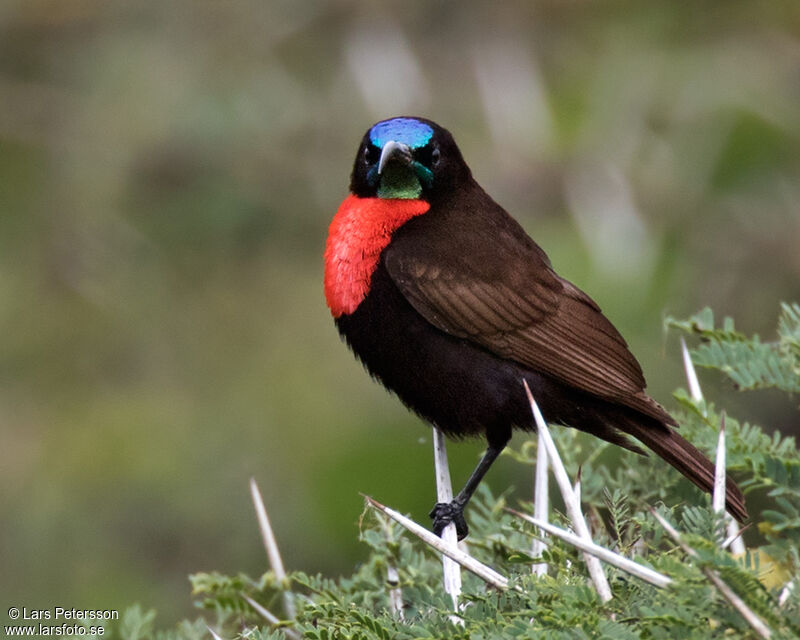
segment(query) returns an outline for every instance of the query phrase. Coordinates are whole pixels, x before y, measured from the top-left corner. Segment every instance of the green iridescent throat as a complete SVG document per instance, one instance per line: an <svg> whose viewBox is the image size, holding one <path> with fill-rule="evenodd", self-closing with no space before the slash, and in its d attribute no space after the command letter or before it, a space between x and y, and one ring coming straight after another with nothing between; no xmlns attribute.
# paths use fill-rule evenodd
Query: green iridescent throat
<svg viewBox="0 0 800 640"><path fill-rule="evenodd" d="M416 199L420 197L424 185L430 186L432 179L432 173L426 167L414 161L410 166L392 163L387 166L381 175L377 193L378 197L390 199Z"/></svg>

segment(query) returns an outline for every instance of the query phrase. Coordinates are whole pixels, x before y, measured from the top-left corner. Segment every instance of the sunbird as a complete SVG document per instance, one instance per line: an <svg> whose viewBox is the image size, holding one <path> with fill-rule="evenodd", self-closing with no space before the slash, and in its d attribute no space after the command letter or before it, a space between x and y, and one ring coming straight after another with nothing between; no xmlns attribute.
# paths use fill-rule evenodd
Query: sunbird
<svg viewBox="0 0 800 640"><path fill-rule="evenodd" d="M481 188L474 178L450 132L432 121L418 117L395 117L370 126L360 143L351 175L350 190L331 222L324 255L324 294L338 331L372 376L427 422L451 437L485 436L488 448L463 488L451 503L437 503L431 512L434 532L440 535L445 526L454 522L460 540L469 533L463 510L489 468L511 438L512 429L536 430L522 381L526 380L547 422L573 427L636 453L645 454L631 436L669 463L700 488L710 493L714 480L714 464L676 431L677 423L647 392L643 371L620 334L588 295L555 272L548 257L517 222ZM732 479L727 480L726 509L741 522L747 518L743 494Z"/></svg>

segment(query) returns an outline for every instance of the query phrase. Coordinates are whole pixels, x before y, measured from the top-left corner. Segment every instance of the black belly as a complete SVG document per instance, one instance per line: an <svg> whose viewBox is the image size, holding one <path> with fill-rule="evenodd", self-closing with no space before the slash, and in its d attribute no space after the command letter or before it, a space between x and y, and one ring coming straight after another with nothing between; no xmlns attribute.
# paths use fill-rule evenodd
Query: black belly
<svg viewBox="0 0 800 640"><path fill-rule="evenodd" d="M434 327L413 309L391 280L380 262L372 278L370 292L353 314L340 316L336 322L340 332L371 374L397 395L408 407L450 436L461 437L485 435L490 443L501 445L507 442L514 427L533 431L534 424L522 384L523 377L528 383L546 419L594 432L598 412L605 413L614 406L565 385L548 376L526 368L513 361L501 358L470 341L452 336Z"/></svg>

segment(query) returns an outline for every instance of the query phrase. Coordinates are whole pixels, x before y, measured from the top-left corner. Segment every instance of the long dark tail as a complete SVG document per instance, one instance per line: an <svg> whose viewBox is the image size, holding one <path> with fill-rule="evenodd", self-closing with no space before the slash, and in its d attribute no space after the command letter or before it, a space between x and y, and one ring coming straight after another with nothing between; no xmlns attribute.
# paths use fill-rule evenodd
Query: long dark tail
<svg viewBox="0 0 800 640"><path fill-rule="evenodd" d="M713 463L694 446L669 427L649 421L642 423L631 419L616 425L627 433L633 436L674 467L700 488L709 493L713 490L715 470ZM728 476L726 483L726 505L728 512L741 522L745 521L748 517L743 494L734 481Z"/></svg>

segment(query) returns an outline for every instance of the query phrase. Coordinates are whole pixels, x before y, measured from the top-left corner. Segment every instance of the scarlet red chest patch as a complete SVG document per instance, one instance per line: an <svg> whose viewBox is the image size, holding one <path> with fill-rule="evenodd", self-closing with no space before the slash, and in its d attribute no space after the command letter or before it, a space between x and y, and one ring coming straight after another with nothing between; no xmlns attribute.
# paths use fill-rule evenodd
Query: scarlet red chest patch
<svg viewBox="0 0 800 640"><path fill-rule="evenodd" d="M360 198L351 194L341 204L330 225L324 258L325 267L324 288L327 303L334 317L353 313L369 292L371 277L376 268L380 254L389 243L393 232L409 220L428 211L430 205L426 201L411 199Z"/></svg>

